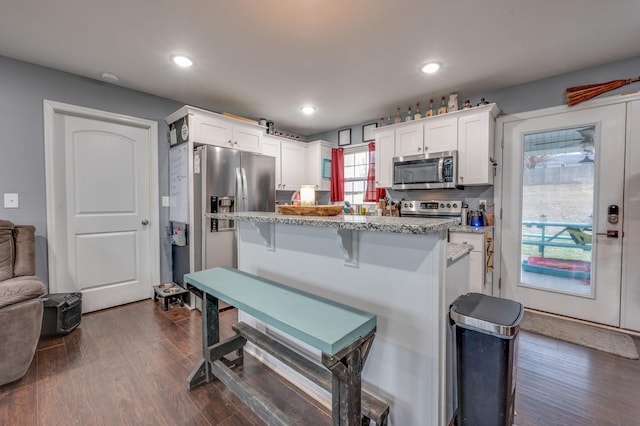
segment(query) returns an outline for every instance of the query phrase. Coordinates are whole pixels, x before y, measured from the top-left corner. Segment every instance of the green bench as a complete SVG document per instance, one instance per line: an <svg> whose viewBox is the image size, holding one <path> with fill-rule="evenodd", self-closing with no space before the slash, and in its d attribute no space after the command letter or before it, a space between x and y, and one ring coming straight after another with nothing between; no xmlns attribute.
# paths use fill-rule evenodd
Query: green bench
<svg viewBox="0 0 640 426"><path fill-rule="evenodd" d="M230 367L243 364L243 348L248 340L270 353L301 374L332 393L332 416L334 425L368 425L371 419L378 425L387 425L389 407L361 389L361 372L372 344L376 329L376 316L372 314L253 275L233 269L222 267L187 274L184 278L188 288L203 299L202 313L203 359L190 375L188 381L189 390L210 381L214 374L269 425L286 425L291 423L286 414L240 380ZM257 318L266 324L280 330L321 351L323 367L311 361L246 324L240 322L235 328L236 336L221 342L219 340L218 298ZM228 359L233 352L236 358Z"/></svg>

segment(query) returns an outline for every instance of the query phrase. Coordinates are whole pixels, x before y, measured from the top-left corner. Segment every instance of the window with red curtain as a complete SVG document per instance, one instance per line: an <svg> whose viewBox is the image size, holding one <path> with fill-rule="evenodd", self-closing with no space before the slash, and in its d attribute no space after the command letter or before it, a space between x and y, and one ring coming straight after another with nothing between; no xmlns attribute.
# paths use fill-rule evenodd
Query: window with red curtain
<svg viewBox="0 0 640 426"><path fill-rule="evenodd" d="M383 188L376 188L375 181L375 142L371 142L368 144L369 160L369 164L366 187L364 202L377 202L380 198L385 198L386 194L386 190Z"/></svg>
<svg viewBox="0 0 640 426"><path fill-rule="evenodd" d="M344 201L344 148L333 148L331 155L331 176L330 197L330 201L333 202Z"/></svg>

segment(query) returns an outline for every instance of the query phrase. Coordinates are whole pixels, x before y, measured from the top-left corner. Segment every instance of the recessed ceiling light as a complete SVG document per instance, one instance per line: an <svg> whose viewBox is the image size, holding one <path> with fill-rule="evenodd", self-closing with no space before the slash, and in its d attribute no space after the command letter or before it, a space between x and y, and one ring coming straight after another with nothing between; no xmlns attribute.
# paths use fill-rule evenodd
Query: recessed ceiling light
<svg viewBox="0 0 640 426"><path fill-rule="evenodd" d="M436 62L432 62L428 63L422 67L422 72L430 74L435 72L439 70L441 66L441 64Z"/></svg>
<svg viewBox="0 0 640 426"><path fill-rule="evenodd" d="M106 81L110 82L115 83L119 81L119 77L115 74L110 72L105 72L101 73L101 78Z"/></svg>
<svg viewBox="0 0 640 426"><path fill-rule="evenodd" d="M172 56L171 57L172 61L177 65L181 67L187 68L192 66L193 65L193 61L188 57L183 55L174 55Z"/></svg>
<svg viewBox="0 0 640 426"><path fill-rule="evenodd" d="M313 114L316 110L315 106L307 105L301 108L301 112L305 114L305 115L309 115Z"/></svg>

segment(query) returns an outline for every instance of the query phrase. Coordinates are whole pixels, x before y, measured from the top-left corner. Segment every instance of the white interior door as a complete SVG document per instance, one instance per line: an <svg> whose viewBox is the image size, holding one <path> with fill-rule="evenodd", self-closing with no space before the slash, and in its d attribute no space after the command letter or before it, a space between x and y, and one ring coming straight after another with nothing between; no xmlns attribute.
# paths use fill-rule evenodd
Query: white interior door
<svg viewBox="0 0 640 426"><path fill-rule="evenodd" d="M158 283L158 226L157 199L157 170L155 166L156 123L92 111L48 111L45 104L45 115L52 114L49 121L52 138L47 142L47 196L48 200L50 287L51 293L78 291L83 292L83 312L89 312L147 298L152 294L152 285Z"/></svg>
<svg viewBox="0 0 640 426"><path fill-rule="evenodd" d="M622 103L504 122L504 134L502 190L501 253L502 296L519 301L527 307L614 326L620 326L621 269L626 105ZM618 223L608 222L609 206L618 206Z"/></svg>

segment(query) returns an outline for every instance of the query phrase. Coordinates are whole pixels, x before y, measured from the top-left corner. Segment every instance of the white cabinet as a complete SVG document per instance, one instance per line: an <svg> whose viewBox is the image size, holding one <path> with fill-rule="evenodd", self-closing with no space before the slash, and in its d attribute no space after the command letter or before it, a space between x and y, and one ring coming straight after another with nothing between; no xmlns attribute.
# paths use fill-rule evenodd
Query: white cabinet
<svg viewBox="0 0 640 426"><path fill-rule="evenodd" d="M469 284L468 291L492 295L492 280L493 250L492 231L486 231L484 232L449 232L449 241L453 243L466 244L471 244L474 249L470 252L469 277Z"/></svg>
<svg viewBox="0 0 640 426"><path fill-rule="evenodd" d="M295 142L284 140L281 143L281 189L286 190L299 190L300 186L306 184L306 144L299 142Z"/></svg>
<svg viewBox="0 0 640 426"><path fill-rule="evenodd" d="M424 126L422 120L415 123L406 125L399 128L395 129L395 155L399 157L410 155L415 155L423 153L424 137Z"/></svg>
<svg viewBox="0 0 640 426"><path fill-rule="evenodd" d="M492 185L494 176L494 139L495 118L499 112L495 103L413 121L409 123L399 123L374 130L376 137L376 160L381 165L376 171L376 179L380 187L390 187L392 183L392 158L417 154L458 150L458 174L459 184L463 186ZM380 147L383 139L388 142L393 141L393 150L387 145L381 152Z"/></svg>
<svg viewBox="0 0 640 426"><path fill-rule="evenodd" d="M331 150L333 146L331 143L324 141L315 141L306 144L307 174L306 184L315 185L317 190L325 191L329 191L331 182L330 178L326 177L324 171L325 166L330 168ZM324 160L329 160L328 162Z"/></svg>
<svg viewBox="0 0 640 426"><path fill-rule="evenodd" d="M186 106L167 117L167 122L173 123L184 117L188 117L187 119L189 132L188 141L199 144L215 145L254 152L261 152L261 147L264 134L264 128L256 124L253 124L194 107Z"/></svg>
<svg viewBox="0 0 640 426"><path fill-rule="evenodd" d="M262 145L262 154L270 156L275 157L275 178L276 190L281 188L281 141L277 139L267 136L265 136Z"/></svg>
<svg viewBox="0 0 640 426"><path fill-rule="evenodd" d="M425 121L424 126L424 144L423 151L427 153L456 150L458 145L458 117L448 117L444 116L435 118Z"/></svg>
<svg viewBox="0 0 640 426"><path fill-rule="evenodd" d="M239 125L234 125L233 130L233 147L245 151L260 152L264 134L264 130L260 128L256 128Z"/></svg>
<svg viewBox="0 0 640 426"><path fill-rule="evenodd" d="M484 110L486 111L458 118L458 180L459 184L464 186L481 185L492 185L494 178L494 129L495 127L493 110Z"/></svg>
<svg viewBox="0 0 640 426"><path fill-rule="evenodd" d="M393 158L395 155L395 129L383 127L375 131L376 147L376 152L375 156L376 166L375 170L376 186L383 188L391 188L393 181Z"/></svg>
<svg viewBox="0 0 640 426"><path fill-rule="evenodd" d="M262 153L276 158L276 190L298 190L302 184L306 184L307 174L306 143L295 142L275 137L265 136L262 142Z"/></svg>

